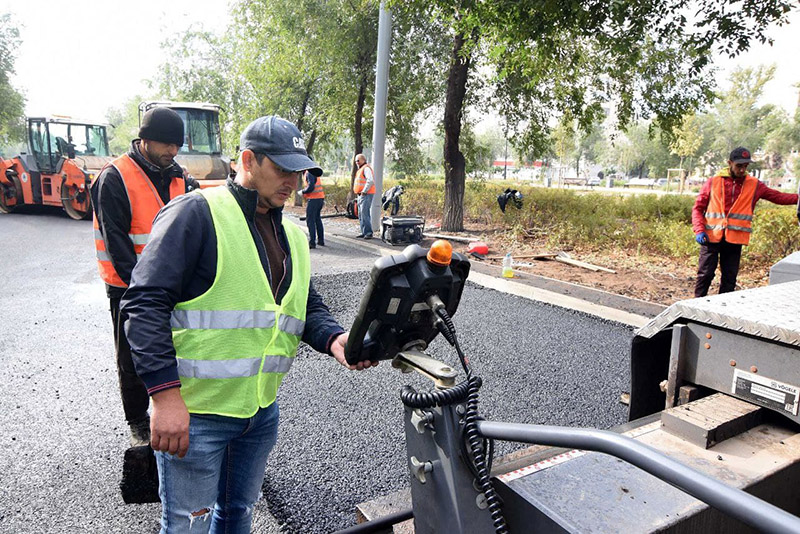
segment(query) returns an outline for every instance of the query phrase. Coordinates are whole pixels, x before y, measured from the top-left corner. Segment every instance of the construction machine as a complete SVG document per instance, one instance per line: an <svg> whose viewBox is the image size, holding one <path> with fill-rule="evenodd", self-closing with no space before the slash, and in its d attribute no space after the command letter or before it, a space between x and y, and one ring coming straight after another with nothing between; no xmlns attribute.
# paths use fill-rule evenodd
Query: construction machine
<svg viewBox="0 0 800 534"><path fill-rule="evenodd" d="M631 385L628 423L609 430L495 422L481 419L477 403L482 382L459 343L453 317L470 270L469 261L444 242L435 242L429 250L413 244L400 254L376 260L345 350L347 362L388 359L402 372L416 372L433 381L433 389L419 392L407 385L399 390L405 409L405 432L410 491L382 498L384 514L359 506L360 517L369 520L338 533L392 532L395 524L412 518L415 534L549 533L553 532L702 533L800 532L800 370L800 252L790 256L776 272L776 283L766 287L688 300L673 305L637 331L631 345ZM459 356L456 365L434 359L425 352L429 344L440 332ZM538 445L492 462L494 439Z"/></svg>
<svg viewBox="0 0 800 534"><path fill-rule="evenodd" d="M0 159L0 212L8 213L21 206L35 204L62 207L69 217L78 220L88 218L91 214L89 187L93 179L111 158L108 145L106 125L59 116L45 117L31 117L27 119L27 143L28 151L8 160Z"/></svg>
<svg viewBox="0 0 800 534"><path fill-rule="evenodd" d="M179 150L175 159L191 175L198 180L203 188L223 184L232 171L230 159L223 155L219 121L220 106L210 103L192 102L156 101L147 101L139 104L139 120L140 124L144 113L155 107L165 107L176 111L184 123L184 144Z"/></svg>

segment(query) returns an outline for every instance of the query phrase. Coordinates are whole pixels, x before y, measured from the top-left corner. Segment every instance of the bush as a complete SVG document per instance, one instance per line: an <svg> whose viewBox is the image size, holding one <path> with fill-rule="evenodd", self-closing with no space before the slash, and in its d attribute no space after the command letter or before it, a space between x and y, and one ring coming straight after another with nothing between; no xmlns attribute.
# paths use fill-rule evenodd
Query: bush
<svg viewBox="0 0 800 534"><path fill-rule="evenodd" d="M772 264L793 252L800 250L800 230L794 207L778 206L766 204L757 206L753 224L753 230L749 246L744 248L744 257L753 260L761 260Z"/></svg>

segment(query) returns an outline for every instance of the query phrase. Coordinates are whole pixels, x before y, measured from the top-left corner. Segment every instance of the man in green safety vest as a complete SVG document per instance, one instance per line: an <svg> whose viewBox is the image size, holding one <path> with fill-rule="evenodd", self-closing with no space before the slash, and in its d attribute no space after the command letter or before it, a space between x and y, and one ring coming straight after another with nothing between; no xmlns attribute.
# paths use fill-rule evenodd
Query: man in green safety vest
<svg viewBox="0 0 800 534"><path fill-rule="evenodd" d="M277 390L293 362L300 340L351 369L365 370L378 362L366 362L350 367L343 356L348 334L335 320L310 282L310 258L307 238L297 226L281 217L283 205L294 193L299 174L308 171L318 176L323 172L307 155L301 133L292 123L273 115L254 120L241 134L238 174L224 186L206 189L174 199L156 216L147 246L132 274L130 286L121 302L127 318L125 326L137 371L152 398L151 444L156 453L162 509L162 533L190 531L250 532L253 505L258 498L269 453L276 441L278 420Z"/></svg>

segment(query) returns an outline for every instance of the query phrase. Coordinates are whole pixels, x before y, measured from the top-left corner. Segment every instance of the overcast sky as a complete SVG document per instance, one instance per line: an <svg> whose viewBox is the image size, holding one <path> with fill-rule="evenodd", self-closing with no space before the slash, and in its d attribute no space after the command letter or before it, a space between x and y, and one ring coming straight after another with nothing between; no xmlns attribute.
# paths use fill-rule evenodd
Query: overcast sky
<svg viewBox="0 0 800 534"><path fill-rule="evenodd" d="M22 45L17 56L15 86L26 94L27 102L26 112L29 116L58 114L104 122L108 108L121 106L128 98L146 91L143 80L153 77L165 54L159 45L168 35L182 32L193 24L212 31L225 29L227 22L228 2L205 0L0 0L0 13L13 13L21 25ZM727 75L736 65L749 66L777 63L776 78L766 87L764 101L780 105L792 113L798 101L798 90L791 86L800 82L800 12L794 11L789 25L772 30L775 41L773 48L759 45L735 60L717 59L721 70L719 81L723 83Z"/></svg>

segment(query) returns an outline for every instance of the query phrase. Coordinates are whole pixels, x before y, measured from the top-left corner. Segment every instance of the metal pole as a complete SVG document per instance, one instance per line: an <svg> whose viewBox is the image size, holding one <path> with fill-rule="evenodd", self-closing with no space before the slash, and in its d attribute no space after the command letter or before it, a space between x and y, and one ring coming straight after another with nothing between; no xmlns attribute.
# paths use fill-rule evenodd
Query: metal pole
<svg viewBox="0 0 800 534"><path fill-rule="evenodd" d="M382 210L381 205L381 198L383 190L383 178L385 145L386 115L388 92L389 59L391 46L391 29L392 23L391 12L385 8L385 2L381 0L379 14L378 45L377 49L374 118L373 139L373 158L372 163L375 176L375 196L372 204L371 215L373 231L380 231Z"/></svg>
<svg viewBox="0 0 800 534"><path fill-rule="evenodd" d="M478 430L482 437L601 452L621 459L651 474L700 500L762 532L779 533L800 533L800 519L777 507L736 488L731 487L672 459L650 447L630 438L613 432L591 429L478 421Z"/></svg>
<svg viewBox="0 0 800 534"><path fill-rule="evenodd" d="M508 129L506 127L505 134L505 142L504 163L504 180L508 179L507 178L507 167L508 159L507 161L508 153L508 141L507 137L508 133Z"/></svg>

